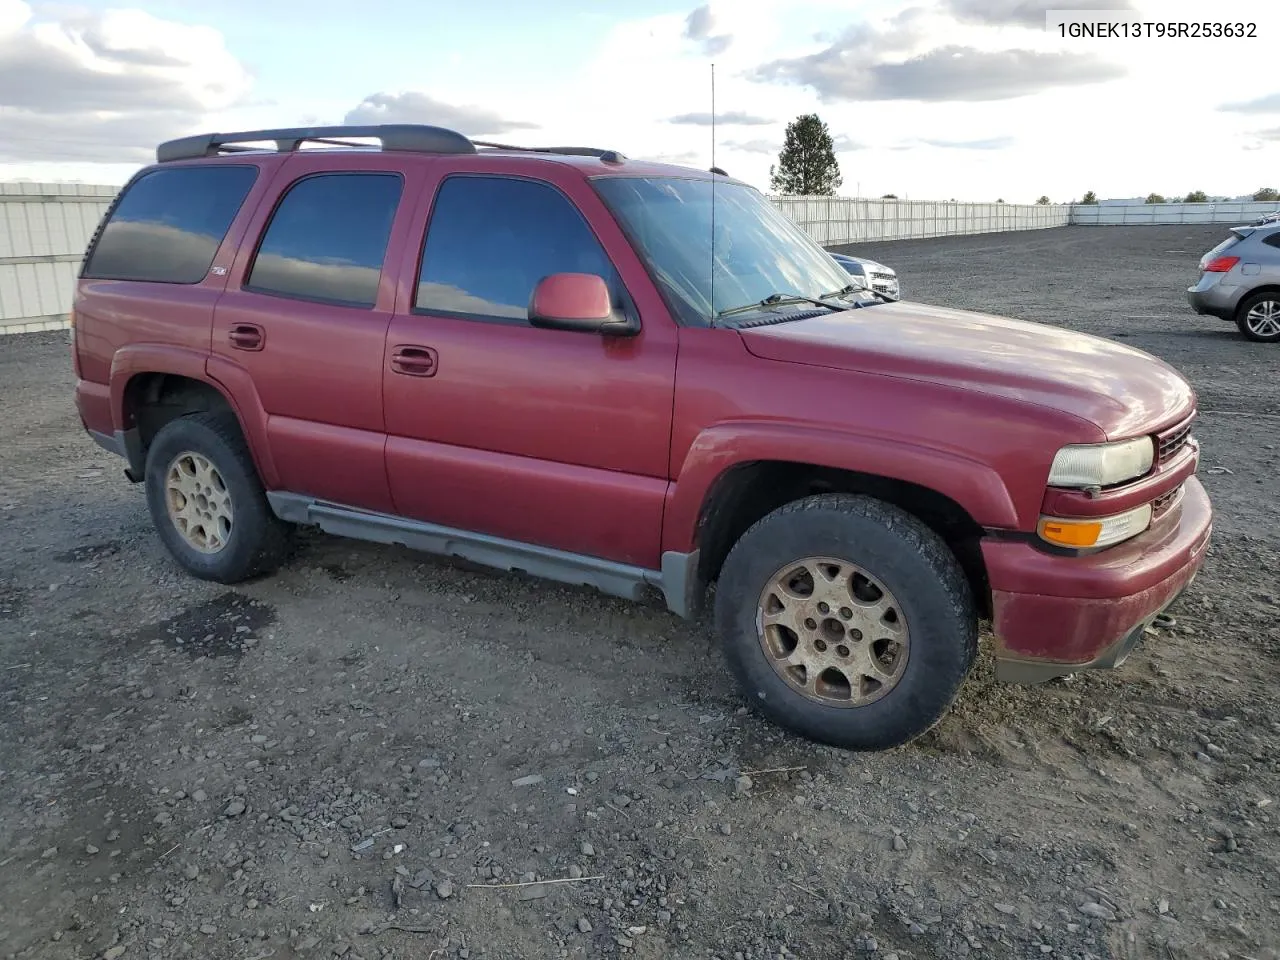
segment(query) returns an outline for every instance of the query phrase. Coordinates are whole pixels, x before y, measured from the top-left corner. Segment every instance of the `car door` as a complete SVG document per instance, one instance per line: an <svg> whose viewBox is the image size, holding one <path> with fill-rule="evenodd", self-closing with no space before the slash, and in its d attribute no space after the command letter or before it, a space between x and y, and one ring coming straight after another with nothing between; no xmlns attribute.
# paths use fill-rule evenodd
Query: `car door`
<svg viewBox="0 0 1280 960"><path fill-rule="evenodd" d="M231 270L228 287L215 309L212 349L215 357L247 371L266 419L269 448L283 489L346 505L385 511L393 509L384 466L385 427L381 383L385 337L395 299L394 270L386 268L386 254L397 232L407 229L411 204L402 200L418 187L412 168L376 154L341 156L320 151L298 154L283 165L278 200L260 212Z"/></svg>
<svg viewBox="0 0 1280 960"><path fill-rule="evenodd" d="M464 530L654 569L659 566L662 511L666 492L678 331L628 243L580 173L533 160L536 175L497 175L491 162L474 171L453 172L425 190L435 195L422 216L420 254L401 266L400 294L389 332L384 390L388 437L386 463L393 501L401 515ZM532 291L539 279L558 272L591 272L607 279L618 307L638 314L642 331L632 338L532 327L526 317Z"/></svg>

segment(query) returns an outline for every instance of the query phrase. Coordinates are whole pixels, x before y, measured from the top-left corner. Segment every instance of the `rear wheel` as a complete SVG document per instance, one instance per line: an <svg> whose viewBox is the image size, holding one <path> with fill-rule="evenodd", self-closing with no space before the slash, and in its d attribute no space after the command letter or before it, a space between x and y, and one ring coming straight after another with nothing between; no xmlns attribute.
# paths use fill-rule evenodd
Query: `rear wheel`
<svg viewBox="0 0 1280 960"><path fill-rule="evenodd" d="M173 419L157 433L148 450L146 466L146 493L152 520L167 549L186 571L202 579L231 584L273 570L287 557L291 528L273 514L234 415L229 413L199 413Z"/></svg>
<svg viewBox="0 0 1280 960"><path fill-rule="evenodd" d="M1237 325L1241 332L1247 339L1257 342L1280 342L1280 292L1264 291L1245 298L1241 303L1237 311Z"/></svg>
<svg viewBox="0 0 1280 960"><path fill-rule="evenodd" d="M756 709L779 725L814 740L852 749L877 750L898 746L926 732L946 713L970 668L976 652L977 619L967 581L949 547L918 519L884 502L861 496L821 495L790 503L765 517L745 533L727 557L717 586L715 618L730 666Z"/></svg>

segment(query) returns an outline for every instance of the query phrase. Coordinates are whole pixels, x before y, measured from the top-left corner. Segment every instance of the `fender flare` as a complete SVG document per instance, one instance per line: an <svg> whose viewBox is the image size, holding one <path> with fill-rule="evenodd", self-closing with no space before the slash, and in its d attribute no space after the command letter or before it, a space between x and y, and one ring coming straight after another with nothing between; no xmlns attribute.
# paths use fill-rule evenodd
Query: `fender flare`
<svg viewBox="0 0 1280 960"><path fill-rule="evenodd" d="M717 424L700 433L689 448L676 479L669 487L664 514L663 551L688 553L698 548L699 527L705 506L728 471L738 466L757 461L780 461L861 472L914 484L947 496L966 511L982 527L1014 529L1018 527L1018 511L1000 475L990 466L955 453L858 433L779 422L737 421Z"/></svg>
<svg viewBox="0 0 1280 960"><path fill-rule="evenodd" d="M125 408L125 396L128 383L136 376L144 374L164 374L183 377L206 384L222 396L237 418L264 487L270 489L278 484L278 476L268 441L267 416L249 374L233 363L189 347L143 343L123 347L113 356L110 374L110 403L115 430L124 436L131 465L140 473L141 445L137 438L136 425L130 421Z"/></svg>

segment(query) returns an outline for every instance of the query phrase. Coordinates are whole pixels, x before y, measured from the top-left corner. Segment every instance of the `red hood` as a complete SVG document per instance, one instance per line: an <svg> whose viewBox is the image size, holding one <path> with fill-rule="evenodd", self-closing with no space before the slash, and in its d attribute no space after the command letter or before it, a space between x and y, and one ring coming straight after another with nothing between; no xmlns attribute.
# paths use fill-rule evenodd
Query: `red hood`
<svg viewBox="0 0 1280 960"><path fill-rule="evenodd" d="M1189 414L1196 400L1189 383L1173 367L1142 351L1101 338L1042 324L910 302L896 302L740 331L748 351L761 358L941 383L1061 410L1096 424L1112 440L1159 429Z"/></svg>

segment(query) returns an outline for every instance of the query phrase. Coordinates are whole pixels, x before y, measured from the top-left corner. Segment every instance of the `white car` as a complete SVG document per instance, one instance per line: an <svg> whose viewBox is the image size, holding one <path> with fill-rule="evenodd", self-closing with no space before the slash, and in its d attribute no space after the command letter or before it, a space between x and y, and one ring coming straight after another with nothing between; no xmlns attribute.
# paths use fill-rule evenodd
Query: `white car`
<svg viewBox="0 0 1280 960"><path fill-rule="evenodd" d="M852 282L884 299L896 301L900 299L900 285L895 271L891 268L875 261L843 254L828 253L851 277Z"/></svg>

